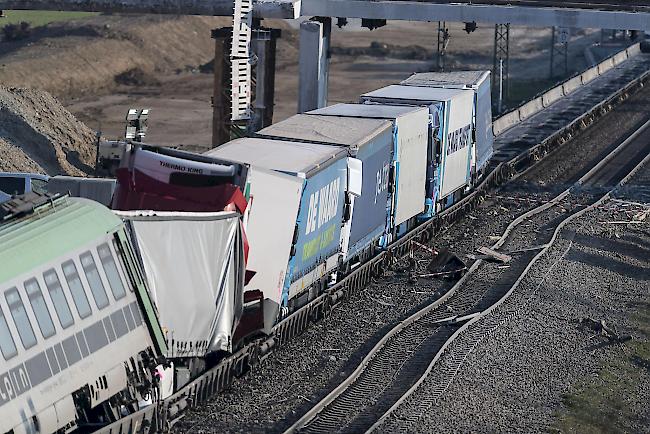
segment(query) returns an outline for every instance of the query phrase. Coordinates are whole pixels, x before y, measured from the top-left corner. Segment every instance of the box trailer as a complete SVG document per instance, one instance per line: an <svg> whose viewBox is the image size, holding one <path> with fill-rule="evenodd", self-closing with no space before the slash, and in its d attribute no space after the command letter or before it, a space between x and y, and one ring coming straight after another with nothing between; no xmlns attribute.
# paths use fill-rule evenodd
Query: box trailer
<svg viewBox="0 0 650 434"><path fill-rule="evenodd" d="M354 201L354 212L349 226L343 228L342 253L344 261L355 259L365 260L375 247L383 247L390 242L393 228L392 223L394 182L395 178L394 173L393 125L389 120L381 119L355 118L300 114L294 116L266 128L257 133L259 137L278 140L293 140L317 144L334 145L359 161L361 166L356 173L361 172L362 181L360 195L353 198L347 196L348 203ZM345 235L349 229L349 236Z"/></svg>
<svg viewBox="0 0 650 434"><path fill-rule="evenodd" d="M266 270L263 262L274 256L286 260L283 267L286 271L282 284L281 304L291 309L301 306L314 296L318 291L307 292L313 287L317 288L338 265L340 253L341 227L344 221L345 195L348 178L348 155L345 149L338 147L277 140L254 138L235 139L206 153L212 157L249 164L251 175L251 195L252 203L247 229L251 248L250 259L261 271ZM265 274L258 284L274 288L281 279L275 268ZM255 168L267 169L287 175L263 185L271 176L268 171L264 174Z"/></svg>
<svg viewBox="0 0 650 434"><path fill-rule="evenodd" d="M426 210L424 216L429 217L442 208L449 206L457 200L461 192L471 184L472 145L471 136L473 109L473 91L462 89L422 88L412 86L392 85L360 96L363 103L417 106L428 107L430 115L430 145L428 162L430 176L427 182L427 200L429 205Z"/></svg>
<svg viewBox="0 0 650 434"><path fill-rule="evenodd" d="M394 227L410 222L415 222L414 217L423 212L425 207L425 187L427 175L427 162L429 112L426 108L420 107L396 106L377 104L368 105L364 104L338 104L308 112L307 114L314 115L382 119L391 120L393 127L393 138L395 174L396 181L394 197L396 205L393 211ZM404 229L412 227L407 224Z"/></svg>
<svg viewBox="0 0 650 434"><path fill-rule="evenodd" d="M470 89L474 91L474 124L476 145L475 149L476 173L481 174L485 171L493 153L493 144L494 138L492 126L491 75L490 71L454 71L446 72L416 73L400 84L410 86L461 89Z"/></svg>

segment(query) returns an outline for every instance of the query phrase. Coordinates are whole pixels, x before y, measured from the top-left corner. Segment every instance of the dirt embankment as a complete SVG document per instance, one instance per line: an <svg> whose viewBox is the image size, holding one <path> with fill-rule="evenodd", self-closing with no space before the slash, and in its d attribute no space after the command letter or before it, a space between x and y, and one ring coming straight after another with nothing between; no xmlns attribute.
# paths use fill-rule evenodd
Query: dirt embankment
<svg viewBox="0 0 650 434"><path fill-rule="evenodd" d="M89 174L94 166L95 160L95 133L78 120L47 92L18 88L8 88L0 85L0 171L27 171L54 175L58 174L81 175Z"/></svg>
<svg viewBox="0 0 650 434"><path fill-rule="evenodd" d="M211 59L214 52L214 44L210 36L212 29L228 25L228 19L212 17L140 16L101 16L65 23L55 23L35 30L30 38L24 41L0 44L0 84L42 89L64 99L98 93L103 89L109 90L115 83L114 78L130 70L139 69L148 73L170 73L195 67Z"/></svg>

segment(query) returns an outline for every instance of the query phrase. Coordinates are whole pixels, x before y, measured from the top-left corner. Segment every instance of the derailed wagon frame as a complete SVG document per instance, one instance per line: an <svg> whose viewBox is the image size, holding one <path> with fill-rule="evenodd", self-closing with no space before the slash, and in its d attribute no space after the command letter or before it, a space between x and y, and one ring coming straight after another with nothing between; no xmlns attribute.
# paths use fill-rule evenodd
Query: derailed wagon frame
<svg viewBox="0 0 650 434"><path fill-rule="evenodd" d="M520 175L544 158L548 153L562 145L626 99L635 90L644 86L650 78L650 72L646 72L579 117L541 142L508 161L497 163L481 183L474 191L452 206L414 229L374 257L358 267L342 280L329 288L322 294L277 324L270 337L254 341L239 350L165 400L143 409L101 429L101 433L136 432L152 432L168 430L179 418L184 410L203 404L212 396L227 389L235 378L242 375L270 354L271 349L287 342L304 331L308 325L328 315L334 306L353 296L370 283L373 278L381 277L385 271L410 255L413 242L426 243L447 227L475 209L485 198L489 191Z"/></svg>

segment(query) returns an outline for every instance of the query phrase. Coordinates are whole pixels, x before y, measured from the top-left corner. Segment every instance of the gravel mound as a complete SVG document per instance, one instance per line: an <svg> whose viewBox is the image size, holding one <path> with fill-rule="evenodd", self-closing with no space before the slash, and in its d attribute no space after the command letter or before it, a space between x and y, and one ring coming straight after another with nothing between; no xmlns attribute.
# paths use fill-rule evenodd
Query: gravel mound
<svg viewBox="0 0 650 434"><path fill-rule="evenodd" d="M49 93L35 90L0 86L0 171L19 171L45 173L49 175L62 174L80 176L88 174L93 170L95 159L95 133L72 115Z"/></svg>

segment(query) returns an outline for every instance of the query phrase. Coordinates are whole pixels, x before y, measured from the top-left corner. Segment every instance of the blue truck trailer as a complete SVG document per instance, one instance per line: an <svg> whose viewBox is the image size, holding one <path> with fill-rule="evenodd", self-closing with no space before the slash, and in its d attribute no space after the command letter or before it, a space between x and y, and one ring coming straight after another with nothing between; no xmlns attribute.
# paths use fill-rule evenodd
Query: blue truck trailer
<svg viewBox="0 0 650 434"><path fill-rule="evenodd" d="M218 159L250 164L251 204L248 233L251 248L250 259L253 271L261 270L264 274L255 284L274 292L278 279L282 279L280 295L269 294L271 298L278 298L286 313L300 307L313 298L326 285L330 275L338 266L340 259L341 228L345 223L344 212L348 187L348 154L346 148L258 138L235 139L210 151L206 154ZM295 184L265 176L258 168L268 169L291 176L301 184L297 194ZM270 268L269 255L289 259L285 263L286 273L279 275L277 269ZM287 245L288 251L281 250Z"/></svg>
<svg viewBox="0 0 650 434"><path fill-rule="evenodd" d="M362 180L359 196L349 194L346 198L348 206L354 206L351 222L343 227L342 244L342 262L348 264L357 260L363 261L372 256L375 249L384 247L390 242L393 230L392 221L395 185L393 125L389 120L381 119L355 118L300 114L293 116L284 121L277 123L258 132L259 137L280 140L293 140L335 146L346 151L348 156L356 158L360 164L359 170Z"/></svg>
<svg viewBox="0 0 650 434"><path fill-rule="evenodd" d="M445 72L416 73L399 84L408 86L459 89L469 89L474 92L473 117L473 126L476 145L475 150L475 173L479 176L485 172L493 153L494 136L492 126L491 71L451 71Z"/></svg>

